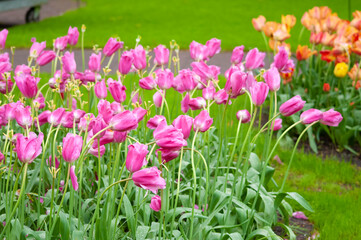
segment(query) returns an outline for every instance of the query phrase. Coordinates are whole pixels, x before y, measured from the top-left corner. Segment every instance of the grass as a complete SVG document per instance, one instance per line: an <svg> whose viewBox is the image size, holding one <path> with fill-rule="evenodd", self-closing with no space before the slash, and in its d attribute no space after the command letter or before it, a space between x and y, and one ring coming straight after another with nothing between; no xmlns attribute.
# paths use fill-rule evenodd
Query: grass
<svg viewBox="0 0 361 240"><path fill-rule="evenodd" d="M341 18L347 19L349 15L348 6L344 1L307 0L290 2L286 0L268 1L263 0L245 1L234 1L230 0L222 1L215 0L201 1L180 0L166 1L157 0L149 1L142 0L136 1L122 1L110 0L106 1L94 0L86 0L86 7L67 12L62 16L45 19L41 22L11 27L7 42L16 47L27 47L31 45L30 38L37 37L38 41L46 40L49 47L55 38L66 34L69 26L76 26L80 29L82 24L86 24L86 47L90 48L95 44L104 45L110 36L118 36L124 41L126 46L133 47L138 35L142 36L141 44L153 47L159 44L168 44L173 38L185 50L193 39L204 44L209 39L213 37L221 39L223 50L232 50L235 46L244 45L248 48L257 47L265 51L263 39L260 33L255 31L251 23L251 19L261 14L269 20L280 22L282 14L294 14L297 18L297 23L290 33L294 36L289 40L294 50L297 46L299 34L302 28L300 21L303 13L314 6L328 5L332 10L336 11ZM351 11L361 8L360 1L352 0L351 5ZM309 35L306 30L301 39L300 43L304 44L308 42Z"/></svg>

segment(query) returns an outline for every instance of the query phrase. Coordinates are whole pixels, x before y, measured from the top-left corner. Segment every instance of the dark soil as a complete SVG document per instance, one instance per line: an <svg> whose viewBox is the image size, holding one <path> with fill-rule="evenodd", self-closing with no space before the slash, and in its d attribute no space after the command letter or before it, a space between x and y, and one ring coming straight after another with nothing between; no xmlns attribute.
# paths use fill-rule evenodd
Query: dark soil
<svg viewBox="0 0 361 240"><path fill-rule="evenodd" d="M299 219L292 217L290 219L290 226L296 235L296 239L299 240L305 240L312 236L312 234L314 230L314 226L313 225L309 220ZM283 228L279 226L274 226L276 227L273 227L274 232L279 236L289 239Z"/></svg>

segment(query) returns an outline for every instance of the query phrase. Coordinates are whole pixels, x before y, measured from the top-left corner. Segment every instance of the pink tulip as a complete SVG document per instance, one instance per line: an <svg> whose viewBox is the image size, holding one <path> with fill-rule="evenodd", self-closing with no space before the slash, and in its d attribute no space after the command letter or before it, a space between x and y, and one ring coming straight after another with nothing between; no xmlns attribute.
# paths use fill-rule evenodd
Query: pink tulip
<svg viewBox="0 0 361 240"><path fill-rule="evenodd" d="M204 61L208 59L209 54L209 50L207 46L194 41L192 41L189 47L190 51L190 55L193 60L198 61Z"/></svg>
<svg viewBox="0 0 361 240"><path fill-rule="evenodd" d="M100 72L101 68L101 52L97 53L99 54L92 53L89 59L88 66L89 66L89 70L91 70L93 72Z"/></svg>
<svg viewBox="0 0 361 240"><path fill-rule="evenodd" d="M161 149L157 149L156 152L157 158L161 153L161 158L163 163L169 162L170 161L178 157L180 152L180 150L172 150L160 148Z"/></svg>
<svg viewBox="0 0 361 240"><path fill-rule="evenodd" d="M113 134L113 141L116 143L121 143L125 141L127 137L127 132L122 132L114 131Z"/></svg>
<svg viewBox="0 0 361 240"><path fill-rule="evenodd" d="M38 117L39 125L41 126L46 123L48 123L48 118L51 114L51 111L49 110L47 110L38 115ZM37 127L37 120L35 123Z"/></svg>
<svg viewBox="0 0 361 240"><path fill-rule="evenodd" d="M54 44L54 48L57 50L61 51L65 50L65 49L67 46L69 37L67 36L61 36L63 37L59 37L55 40Z"/></svg>
<svg viewBox="0 0 361 240"><path fill-rule="evenodd" d="M64 112L64 113L61 119L61 126L63 126L65 128L69 128L69 129L73 128L74 122L74 117L73 112Z"/></svg>
<svg viewBox="0 0 361 240"><path fill-rule="evenodd" d="M253 103L257 106L261 106L264 102L268 94L269 90L269 88L267 84L263 82L257 82L251 89L250 91Z"/></svg>
<svg viewBox="0 0 361 240"><path fill-rule="evenodd" d="M69 26L68 33L68 41L69 45L75 46L77 44L79 36L79 32L77 27L71 28L73 27Z"/></svg>
<svg viewBox="0 0 361 240"><path fill-rule="evenodd" d="M240 64L236 65L232 65L229 69L226 70L225 75L226 79L229 80L231 75L235 72L239 71L244 72L245 70L244 66Z"/></svg>
<svg viewBox="0 0 361 240"><path fill-rule="evenodd" d="M157 85L156 81L154 80L152 76L148 76L139 80L139 86L144 89L149 90L155 89Z"/></svg>
<svg viewBox="0 0 361 240"><path fill-rule="evenodd" d="M53 51L49 50L50 51L44 51L37 57L36 61L39 66L42 66L46 65L55 59L56 55L57 54Z"/></svg>
<svg viewBox="0 0 361 240"><path fill-rule="evenodd" d="M216 38L213 38L209 40L206 43L206 44L208 51L208 57L210 58L214 56L214 55L219 53L221 49L221 40L220 40Z"/></svg>
<svg viewBox="0 0 361 240"><path fill-rule="evenodd" d="M105 131L101 131L104 129L108 126L104 120L102 115L100 113L94 120L94 124L92 128L93 134L95 135L99 132L101 133L97 135L98 140L99 139L105 135Z"/></svg>
<svg viewBox="0 0 361 240"><path fill-rule="evenodd" d="M189 93L186 93L185 97L182 99L181 104L181 110L183 113L187 113L190 107L189 106L190 98Z"/></svg>
<svg viewBox="0 0 361 240"><path fill-rule="evenodd" d="M205 100L213 100L214 98L215 92L216 94L216 89L214 88L213 83L210 82L209 86L203 89L202 91L202 95Z"/></svg>
<svg viewBox="0 0 361 240"><path fill-rule="evenodd" d="M40 79L38 78L36 78L30 75L23 75L25 74L18 76L14 77L16 84L18 87L21 93L27 98L34 98L36 95L38 91L38 87L37 85Z"/></svg>
<svg viewBox="0 0 361 240"><path fill-rule="evenodd" d="M159 91L157 91L153 96L153 101L155 106L159 108L161 107L163 99L163 96L161 95L165 94L165 92L161 90Z"/></svg>
<svg viewBox="0 0 361 240"><path fill-rule="evenodd" d="M1 50L5 49L5 45L8 33L8 30L7 29L3 29L0 33L0 50Z"/></svg>
<svg viewBox="0 0 361 240"><path fill-rule="evenodd" d="M338 112L333 109L331 109L323 113L323 116L320 122L325 125L336 127L339 125L339 124L343 119L342 115Z"/></svg>
<svg viewBox="0 0 361 240"><path fill-rule="evenodd" d="M13 81L12 83L11 78L10 75L8 80L0 80L0 93L5 94L9 93L9 91L10 93L13 87Z"/></svg>
<svg viewBox="0 0 361 240"><path fill-rule="evenodd" d="M104 78L103 80L96 83L94 87L95 94L97 98L101 99L105 99L107 96L107 89Z"/></svg>
<svg viewBox="0 0 361 240"><path fill-rule="evenodd" d="M110 121L109 126L111 126L111 129L115 131L128 131L136 129L138 126L138 122L136 116L131 112L127 110L114 116L112 118Z"/></svg>
<svg viewBox="0 0 361 240"><path fill-rule="evenodd" d="M173 85L174 75L169 69L165 69L165 70L160 69L156 71L156 78L155 80L159 88L164 90L167 89L171 88Z"/></svg>
<svg viewBox="0 0 361 240"><path fill-rule="evenodd" d="M121 84L121 82L117 81L112 80L114 79L109 78L107 82L108 84L109 90L115 101L119 102L120 103L124 102L126 98L126 87Z"/></svg>
<svg viewBox="0 0 361 240"><path fill-rule="evenodd" d="M144 50L142 45L138 45L136 48L131 50L133 54L133 64L136 69L141 70L145 68L147 63L146 60L146 54L145 50Z"/></svg>
<svg viewBox="0 0 361 240"><path fill-rule="evenodd" d="M113 112L113 115L120 113L123 111L124 111L124 109L122 105L120 103L116 102L112 102L110 105L111 108Z"/></svg>
<svg viewBox="0 0 361 240"><path fill-rule="evenodd" d="M174 89L179 92L182 93L186 91L188 92L194 90L197 86L197 84L196 79L194 74L191 70L187 69L182 69L184 70L180 70L178 75L174 78L173 85Z"/></svg>
<svg viewBox="0 0 361 240"><path fill-rule="evenodd" d="M193 130L196 131L204 132L208 130L211 126L213 122L213 121L212 117L211 119L207 110L202 110L199 115L198 115L194 118L193 125Z"/></svg>
<svg viewBox="0 0 361 240"><path fill-rule="evenodd" d="M132 178L133 181L135 185L144 189L149 190L155 194L156 194L159 189L165 189L166 187L166 183L164 179L159 175L161 175L161 171L159 171L157 167L149 167L151 168L146 168L133 173Z"/></svg>
<svg viewBox="0 0 361 240"><path fill-rule="evenodd" d="M196 74L206 81L213 78L213 73L211 68L207 64L202 61L200 62L195 62L191 63L193 70Z"/></svg>
<svg viewBox="0 0 361 240"><path fill-rule="evenodd" d="M204 109L207 105L206 100L202 97L198 97L196 98L190 99L188 105L189 103L189 107L193 110L197 110Z"/></svg>
<svg viewBox="0 0 361 240"><path fill-rule="evenodd" d="M100 145L99 149L98 147L93 147L93 146L89 149L88 153L96 157L98 157L100 153L101 158L105 153L106 149L104 145ZM97 142L94 144L97 145Z"/></svg>
<svg viewBox="0 0 361 240"><path fill-rule="evenodd" d="M32 120L33 120L31 116L30 106L24 107L20 105L18 105L15 111L15 117L16 121L21 127L25 129L29 129L30 128L32 124Z"/></svg>
<svg viewBox="0 0 361 240"><path fill-rule="evenodd" d="M128 51L124 51L120 59L118 69L120 73L124 75L129 73L130 70L133 63L133 56L132 52Z"/></svg>
<svg viewBox="0 0 361 240"><path fill-rule="evenodd" d="M105 56L109 57L114 54L117 50L123 47L124 43L120 41L116 41L118 40L115 38L109 38L108 42L106 44L103 49L103 52Z"/></svg>
<svg viewBox="0 0 361 240"><path fill-rule="evenodd" d="M214 99L217 104L227 104L227 101L229 97L227 93L224 89L219 90L214 96Z"/></svg>
<svg viewBox="0 0 361 240"><path fill-rule="evenodd" d="M277 68L279 72L286 73L290 73L294 67L294 65L293 60L288 58L288 54L287 50L283 47L279 47L279 51L274 57L274 61L271 65L271 67L275 67Z"/></svg>
<svg viewBox="0 0 361 240"><path fill-rule="evenodd" d="M273 128L273 131L277 131L281 129L282 127L282 119L278 118L276 118L272 123L271 127Z"/></svg>
<svg viewBox="0 0 361 240"><path fill-rule="evenodd" d="M193 122L193 118L187 115L180 115L174 120L172 124L174 127L182 132L183 136L184 139L188 139L190 134L190 132L192 128Z"/></svg>
<svg viewBox="0 0 361 240"><path fill-rule="evenodd" d="M75 166L71 166L70 169L70 176L72 184L73 187L76 192L78 189L78 183L77 178L75 172Z"/></svg>
<svg viewBox="0 0 361 240"><path fill-rule="evenodd" d="M19 160L24 163L32 163L35 158L41 154L42 150L41 144L42 144L43 139L44 135L40 132L38 137L34 132L30 132L28 137L23 136L22 134L18 134L17 138L16 139L16 143L14 151L16 152Z"/></svg>
<svg viewBox="0 0 361 240"><path fill-rule="evenodd" d="M49 156L48 161L47 159L47 164L49 167L53 167L54 166L57 170L59 167L60 163L57 157L55 157L55 161L53 164L52 160L52 156Z"/></svg>
<svg viewBox="0 0 361 240"><path fill-rule="evenodd" d="M279 110L283 116L290 116L301 110L304 106L306 102L302 100L300 96L298 95L296 95L284 103L280 106Z"/></svg>
<svg viewBox="0 0 361 240"><path fill-rule="evenodd" d="M155 197L152 197L151 201L150 206L151 209L157 212L161 210L161 197L157 195L153 196Z"/></svg>
<svg viewBox="0 0 361 240"><path fill-rule="evenodd" d="M67 52L66 52L62 58L63 68L65 72L70 74L74 74L76 70L76 63L74 57L74 52L71 53Z"/></svg>
<svg viewBox="0 0 361 240"><path fill-rule="evenodd" d="M97 105L99 115L103 115L100 117L102 117L106 124L108 124L110 120L113 116L113 110L111 109L111 105L107 100L103 100L103 99L99 101L98 106Z"/></svg>
<svg viewBox="0 0 361 240"><path fill-rule="evenodd" d="M29 53L30 57L33 58L37 58L46 47L46 42L44 41L45 42L37 43L39 42L34 42L31 47Z"/></svg>
<svg viewBox="0 0 361 240"><path fill-rule="evenodd" d="M245 109L246 110L239 110L236 114L237 119L243 123L247 123L250 122L251 117L249 111Z"/></svg>
<svg viewBox="0 0 361 240"><path fill-rule="evenodd" d="M242 45L243 46L238 46L234 48L232 54L231 58L231 62L236 65L242 62L243 57L244 53L244 46Z"/></svg>
<svg viewBox="0 0 361 240"><path fill-rule="evenodd" d="M303 124L310 124L316 121L317 121L321 120L323 116L323 112L317 109L310 109L308 110L307 110L300 115L300 120L301 120Z"/></svg>
<svg viewBox="0 0 361 240"><path fill-rule="evenodd" d="M270 91L278 91L280 87L280 81L281 83L280 75L277 69L278 68L272 67L270 69L263 74L264 79L268 86Z"/></svg>
<svg viewBox="0 0 361 240"><path fill-rule="evenodd" d="M264 63L265 53L261 52L259 52L257 48L254 48L249 51L246 56L246 60L245 67L248 69L254 69L265 66L264 65Z"/></svg>
<svg viewBox="0 0 361 240"><path fill-rule="evenodd" d="M14 102L6 104L2 106L2 110L4 110L2 118L8 120L8 121L13 120L15 120L15 116L16 110L18 106L24 107L23 103L19 101L15 103Z"/></svg>
<svg viewBox="0 0 361 240"><path fill-rule="evenodd" d="M83 141L81 136L75 135L77 134L68 133L63 139L63 143L62 154L64 161L71 163L77 160L79 157L82 150Z"/></svg>
<svg viewBox="0 0 361 240"><path fill-rule="evenodd" d="M61 120L65 112L65 109L63 108L58 108L50 114L48 118L48 122L51 124L56 127L57 126L61 123Z"/></svg>
<svg viewBox="0 0 361 240"><path fill-rule="evenodd" d="M133 112L133 113L136 118L138 123L143 120L144 116L146 115L148 111L147 110L142 108L143 107L138 107L134 109Z"/></svg>
<svg viewBox="0 0 361 240"><path fill-rule="evenodd" d="M232 73L229 78L226 82L225 87L224 89L228 92L230 93L231 98L236 98L236 97L245 93L244 89L246 88L246 84L247 78L248 77L247 73L240 71L236 71Z"/></svg>
<svg viewBox="0 0 361 240"><path fill-rule="evenodd" d="M87 131L89 132L92 128L94 124L94 120L95 118L93 114L91 113L87 113L81 118L78 125L78 129L81 131Z"/></svg>
<svg viewBox="0 0 361 240"><path fill-rule="evenodd" d="M182 148L183 146L187 146L187 143L181 131L170 125L169 127L166 122L167 121L161 121L160 123L153 133L153 135L156 140L156 144L160 147L164 149L171 150L178 150Z"/></svg>
<svg viewBox="0 0 361 240"><path fill-rule="evenodd" d="M37 98L33 101L34 105L35 106L39 109L43 109L45 106L45 99L42 93L40 93L38 97L39 98Z"/></svg>
<svg viewBox="0 0 361 240"><path fill-rule="evenodd" d="M156 129L160 123L162 121L166 121L166 118L164 116L160 115L155 115L154 117L149 119L146 126L150 129Z"/></svg>
<svg viewBox="0 0 361 240"><path fill-rule="evenodd" d="M168 63L169 59L169 49L168 49L163 45L158 45L154 50L155 55L154 64L159 65L164 65Z"/></svg>
<svg viewBox="0 0 361 240"><path fill-rule="evenodd" d="M126 168L132 173L139 171L142 167L146 165L147 163L146 157L149 151L148 150L148 146L143 144L135 143L133 144L128 146L129 151L128 151L126 159Z"/></svg>
<svg viewBox="0 0 361 240"><path fill-rule="evenodd" d="M299 211L292 213L292 217L296 218L297 219L309 220L308 219L308 218L303 212Z"/></svg>

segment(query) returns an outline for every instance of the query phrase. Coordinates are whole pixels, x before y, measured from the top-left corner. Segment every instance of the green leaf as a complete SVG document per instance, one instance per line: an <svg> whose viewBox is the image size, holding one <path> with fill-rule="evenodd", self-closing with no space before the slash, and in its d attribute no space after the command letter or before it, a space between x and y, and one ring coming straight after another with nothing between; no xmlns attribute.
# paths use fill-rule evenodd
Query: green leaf
<svg viewBox="0 0 361 240"><path fill-rule="evenodd" d="M288 226L282 223L277 223L276 225L281 227L287 232L289 239L290 240L296 240L296 236L292 229Z"/></svg>
<svg viewBox="0 0 361 240"><path fill-rule="evenodd" d="M252 232L246 239L247 240L253 239L253 238L257 236L261 236L266 239L271 240L282 240L282 238L276 235L271 228L272 227L267 226L266 227L260 228Z"/></svg>
<svg viewBox="0 0 361 240"><path fill-rule="evenodd" d="M74 232L73 230L72 236L72 240L83 240L84 238L84 233L83 231L75 230Z"/></svg>
<svg viewBox="0 0 361 240"><path fill-rule="evenodd" d="M127 193L126 195L125 193L123 202L125 210L127 221L128 226L131 231L133 235L133 237L136 231L136 225L134 215L133 207L130 202L128 198Z"/></svg>
<svg viewBox="0 0 361 240"><path fill-rule="evenodd" d="M317 155L318 151L317 148L317 144L316 144L314 136L312 131L312 127L310 127L307 131L309 142L311 148Z"/></svg>
<svg viewBox="0 0 361 240"><path fill-rule="evenodd" d="M69 226L68 217L65 213L61 212L59 213L60 223L60 233L63 239L65 240L70 239L70 228Z"/></svg>
<svg viewBox="0 0 361 240"><path fill-rule="evenodd" d="M150 228L151 227L145 226L138 226L136 233L136 240L143 240L145 239Z"/></svg>
<svg viewBox="0 0 361 240"><path fill-rule="evenodd" d="M277 209L281 203L282 201L286 196L294 200L298 203L304 208L309 211L313 212L313 210L310 204L299 194L295 192L288 192L286 193L281 193L277 194L276 198L274 202L274 208Z"/></svg>

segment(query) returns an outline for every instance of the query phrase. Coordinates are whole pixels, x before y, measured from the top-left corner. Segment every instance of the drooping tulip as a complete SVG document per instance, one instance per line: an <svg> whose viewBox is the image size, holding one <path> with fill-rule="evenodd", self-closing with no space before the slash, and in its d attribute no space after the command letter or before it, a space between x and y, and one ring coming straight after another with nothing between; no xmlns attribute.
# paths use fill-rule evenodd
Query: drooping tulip
<svg viewBox="0 0 361 240"><path fill-rule="evenodd" d="M75 134L69 133L63 139L63 143L62 154L64 161L71 163L72 162L76 161L79 157L82 150L83 141L81 136Z"/></svg>
<svg viewBox="0 0 361 240"><path fill-rule="evenodd" d="M61 120L65 112L65 109L63 108L58 108L49 115L48 120L49 123L56 127L57 126L61 123Z"/></svg>
<svg viewBox="0 0 361 240"><path fill-rule="evenodd" d="M124 102L126 98L126 87L123 85L118 81L114 81L113 79L109 78L107 82L108 84L109 90L115 101L119 102L120 103Z"/></svg>
<svg viewBox="0 0 361 240"><path fill-rule="evenodd" d="M37 126L39 120L39 125L41 126L46 123L48 123L48 118L51 114L51 111L49 110L47 110L43 112L38 115L38 121L35 121L35 125Z"/></svg>
<svg viewBox="0 0 361 240"><path fill-rule="evenodd" d="M236 114L237 119L243 123L247 123L250 122L251 117L249 111L245 109L243 110L239 110Z"/></svg>
<svg viewBox="0 0 361 240"><path fill-rule="evenodd" d="M95 136L98 132L97 138L99 139L104 136L105 132L103 129L104 129L108 126L104 120L102 115L98 115L94 120L94 124L92 128L93 133Z"/></svg>
<svg viewBox="0 0 361 240"><path fill-rule="evenodd" d="M220 90L214 95L214 99L217 104L227 104L227 103L229 96L226 91L227 90L222 89Z"/></svg>
<svg viewBox="0 0 361 240"><path fill-rule="evenodd" d="M44 51L37 57L36 61L39 66L42 66L46 65L55 59L56 55L57 54L53 51L49 50L45 51Z"/></svg>
<svg viewBox="0 0 361 240"><path fill-rule="evenodd" d="M161 171L156 167L149 167L151 168L146 168L133 173L132 178L133 181L135 185L144 189L149 190L155 194L156 194L159 189L165 189L166 187L166 181L159 175L161 175Z"/></svg>
<svg viewBox="0 0 361 240"><path fill-rule="evenodd" d="M211 126L213 122L213 120L209 115L208 111L206 110L202 110L199 115L198 115L194 118L193 125L193 130L196 131L204 132L208 130Z"/></svg>
<svg viewBox="0 0 361 240"><path fill-rule="evenodd" d="M148 111L145 109L141 107L138 107L134 109L133 112L133 113L136 118L138 123L143 120L144 116L146 115Z"/></svg>
<svg viewBox="0 0 361 240"><path fill-rule="evenodd" d="M107 88L105 83L105 79L101 80L103 81L99 81L95 84L94 89L96 97L100 99L105 99L107 96Z"/></svg>
<svg viewBox="0 0 361 240"><path fill-rule="evenodd" d="M301 120L303 124L310 124L316 121L317 121L321 120L323 116L323 112L317 109L310 109L308 110L307 110L300 115L300 120Z"/></svg>
<svg viewBox="0 0 361 240"><path fill-rule="evenodd" d="M22 134L18 134L18 135L16 139L16 143L14 151L16 152L18 157L21 162L25 163L29 163L33 162L34 159L41 154L42 150L42 146L41 146L43 139L44 135L40 132L38 136L33 132L30 132L28 137L23 136Z"/></svg>
<svg viewBox="0 0 361 240"><path fill-rule="evenodd" d="M79 36L79 32L77 27L71 28L73 27L69 26L68 33L68 44L74 46L77 44Z"/></svg>
<svg viewBox="0 0 361 240"><path fill-rule="evenodd" d="M182 132L171 125L167 125L166 121L161 121L158 126L153 133L157 145L164 149L171 150L178 150L182 148L183 146L187 146L187 142L184 138Z"/></svg>
<svg viewBox="0 0 361 240"><path fill-rule="evenodd" d="M169 49L168 49L163 45L158 45L154 50L155 55L154 64L159 65L164 65L168 63L169 59Z"/></svg>
<svg viewBox="0 0 361 240"><path fill-rule="evenodd" d="M125 141L127 137L127 132L123 132L115 131L113 133L113 139L115 143L121 143Z"/></svg>
<svg viewBox="0 0 361 240"><path fill-rule="evenodd" d="M149 90L155 89L157 85L157 84L153 77L152 76L148 76L139 80L139 86L144 89Z"/></svg>
<svg viewBox="0 0 361 240"><path fill-rule="evenodd" d="M282 119L278 118L276 118L272 123L271 127L273 128L273 131L277 131L281 129L282 127Z"/></svg>
<svg viewBox="0 0 361 240"><path fill-rule="evenodd" d="M124 43L120 41L116 41L118 40L115 38L109 38L108 42L106 44L103 49L103 54L108 57L109 57L114 54L117 50L123 47Z"/></svg>
<svg viewBox="0 0 361 240"><path fill-rule="evenodd" d="M221 40L220 40L216 38L213 38L209 40L206 43L206 45L208 49L208 57L210 58L214 56L214 55L219 53L221 49Z"/></svg>
<svg viewBox="0 0 361 240"><path fill-rule="evenodd" d="M193 110L197 110L204 109L207 105L207 104L206 100L202 97L198 97L190 99L188 104L191 109Z"/></svg>
<svg viewBox="0 0 361 240"><path fill-rule="evenodd" d="M161 210L161 197L158 195L154 195L156 196L152 197L150 205L149 205L151 209L157 212Z"/></svg>
<svg viewBox="0 0 361 240"><path fill-rule="evenodd" d="M323 116L320 122L325 125L330 126L337 127L339 124L343 119L342 115L338 112L333 109L331 109L323 113Z"/></svg>
<svg viewBox="0 0 361 240"><path fill-rule="evenodd" d="M71 53L67 52L66 52L62 58L63 68L65 72L70 74L74 74L76 70L76 63L74 57L74 52Z"/></svg>
<svg viewBox="0 0 361 240"><path fill-rule="evenodd" d="M109 123L109 126L111 126L111 129L115 131L128 131L136 129L138 126L138 122L136 116L131 112L127 110L113 116Z"/></svg>
<svg viewBox="0 0 361 240"><path fill-rule="evenodd" d="M141 168L147 164L146 156L148 153L148 146L143 144L138 143L134 143L134 144L128 146L128 151L126 159L126 167L129 171L133 173L140 170Z"/></svg>
<svg viewBox="0 0 361 240"><path fill-rule="evenodd" d="M118 67L119 72L124 75L129 73L130 70L133 63L133 56L132 52L128 51L124 51L121 56Z"/></svg>
<svg viewBox="0 0 361 240"><path fill-rule="evenodd" d="M187 115L180 115L173 121L172 125L177 129L181 130L184 139L188 139L192 128L193 122L193 118Z"/></svg>
<svg viewBox="0 0 361 240"><path fill-rule="evenodd" d="M172 150L160 148L161 149L157 149L156 152L157 157L159 157L159 154L161 154L161 158L163 163L169 162L170 161L178 157L180 153L180 150Z"/></svg>
<svg viewBox="0 0 361 240"><path fill-rule="evenodd" d="M281 105L279 109L280 113L284 116L290 116L301 110L304 106L306 102L302 100L300 96L298 95L296 95Z"/></svg>
<svg viewBox="0 0 361 240"><path fill-rule="evenodd" d="M162 115L155 115L154 117L149 119L146 126L150 129L156 129L160 123L162 121L166 121L166 118Z"/></svg>

